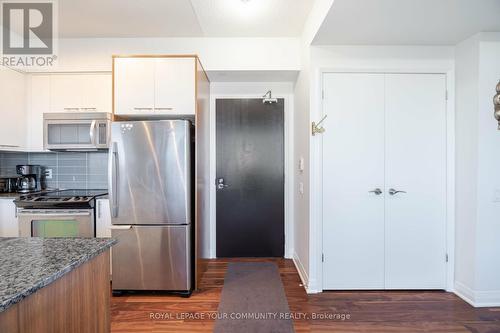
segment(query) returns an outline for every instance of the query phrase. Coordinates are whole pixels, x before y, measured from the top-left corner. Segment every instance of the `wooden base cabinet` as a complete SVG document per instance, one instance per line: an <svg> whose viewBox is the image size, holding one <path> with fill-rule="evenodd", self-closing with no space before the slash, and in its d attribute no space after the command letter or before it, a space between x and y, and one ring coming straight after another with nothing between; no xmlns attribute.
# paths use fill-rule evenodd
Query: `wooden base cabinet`
<svg viewBox="0 0 500 333"><path fill-rule="evenodd" d="M105 333L110 332L110 294L109 271L109 249L103 253L70 272L16 304L0 314L0 332L19 333L66 333L70 332L91 333Z"/></svg>

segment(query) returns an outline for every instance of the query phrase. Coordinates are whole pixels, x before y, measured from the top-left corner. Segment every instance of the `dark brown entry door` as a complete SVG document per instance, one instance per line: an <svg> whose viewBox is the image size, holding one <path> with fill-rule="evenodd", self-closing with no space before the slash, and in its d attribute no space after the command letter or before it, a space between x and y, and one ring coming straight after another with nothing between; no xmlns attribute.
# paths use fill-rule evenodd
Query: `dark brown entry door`
<svg viewBox="0 0 500 333"><path fill-rule="evenodd" d="M216 184L217 188L216 205L216 245L217 257L282 257L284 253L284 100L280 98L276 104L264 104L261 99L216 99L216 141L217 161Z"/></svg>

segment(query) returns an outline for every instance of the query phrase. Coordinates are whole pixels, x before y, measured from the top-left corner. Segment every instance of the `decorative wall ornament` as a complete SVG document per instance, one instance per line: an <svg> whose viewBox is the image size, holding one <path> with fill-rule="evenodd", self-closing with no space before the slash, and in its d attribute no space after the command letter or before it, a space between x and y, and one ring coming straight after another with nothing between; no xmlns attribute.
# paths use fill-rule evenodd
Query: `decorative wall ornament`
<svg viewBox="0 0 500 333"><path fill-rule="evenodd" d="M494 104L495 114L494 112L495 117L498 122L498 128L500 131L500 80L496 87L496 90L497 94L495 95L493 100Z"/></svg>

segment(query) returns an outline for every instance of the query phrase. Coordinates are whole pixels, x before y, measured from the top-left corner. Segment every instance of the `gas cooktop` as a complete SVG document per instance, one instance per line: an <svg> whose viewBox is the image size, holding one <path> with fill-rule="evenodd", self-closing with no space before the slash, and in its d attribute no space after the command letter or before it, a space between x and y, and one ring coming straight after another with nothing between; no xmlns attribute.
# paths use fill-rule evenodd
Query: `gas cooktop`
<svg viewBox="0 0 500 333"><path fill-rule="evenodd" d="M28 208L88 208L94 206L94 199L97 197L107 195L107 190L91 190L71 189L69 190L60 190L26 195L22 195L14 201L17 207Z"/></svg>

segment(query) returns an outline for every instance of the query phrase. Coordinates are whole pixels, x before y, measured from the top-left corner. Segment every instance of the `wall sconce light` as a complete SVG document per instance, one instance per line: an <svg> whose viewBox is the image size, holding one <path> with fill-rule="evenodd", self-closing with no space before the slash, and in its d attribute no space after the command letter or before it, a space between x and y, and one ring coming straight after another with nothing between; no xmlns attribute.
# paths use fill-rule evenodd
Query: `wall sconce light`
<svg viewBox="0 0 500 333"><path fill-rule="evenodd" d="M498 122L498 128L500 131L500 80L496 87L496 90L497 94L495 95L493 100L494 104L494 108L495 112L494 113L495 117Z"/></svg>

